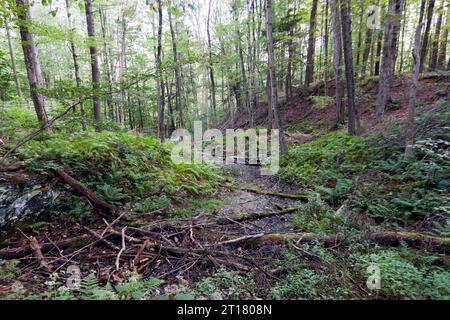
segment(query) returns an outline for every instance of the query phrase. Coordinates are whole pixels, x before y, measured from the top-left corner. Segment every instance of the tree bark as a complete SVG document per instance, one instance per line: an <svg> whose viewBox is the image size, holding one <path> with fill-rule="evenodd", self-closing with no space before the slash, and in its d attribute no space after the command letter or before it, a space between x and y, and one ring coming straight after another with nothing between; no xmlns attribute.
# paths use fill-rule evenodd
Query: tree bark
<svg viewBox="0 0 450 320"><path fill-rule="evenodd" d="M22 47L24 55L24 60L28 78L30 89L30 93L37 116L39 122L45 131L51 132L52 130L47 113L45 103L45 97L40 91L43 87L43 80L40 67L37 49L34 42L34 37L29 31L28 26L30 19L29 5L28 0L16 0L18 23L20 31Z"/></svg>
<svg viewBox="0 0 450 320"><path fill-rule="evenodd" d="M384 36L384 40L382 61L381 65L379 87L376 105L376 116L379 120L384 114L386 105L391 98L391 89L393 80L397 46L396 43L401 17L402 4L403 0L389 0L388 11L386 20L386 24Z"/></svg>
<svg viewBox="0 0 450 320"><path fill-rule="evenodd" d="M11 66L12 69L15 82L16 90L17 94L21 99L22 95L21 86L17 71L16 64L15 54L13 45L10 32L10 28L9 23L5 17L5 25L8 43L9 53L10 54Z"/></svg>
<svg viewBox="0 0 450 320"><path fill-rule="evenodd" d="M78 56L74 41L73 40L73 34L72 36L73 30L72 25L71 12L70 8L71 8L70 0L65 0L67 14L68 26L70 33L69 39L69 43L71 51L74 68L74 72L76 85L79 90L82 84L80 74L80 69L78 61ZM83 131L87 129L87 125L86 121L84 105L83 101L80 101L80 111Z"/></svg>
<svg viewBox="0 0 450 320"><path fill-rule="evenodd" d="M158 6L158 36L156 64L157 78L157 90L158 126L158 135L161 140L164 140L165 136L164 119L164 88L162 76L162 26L163 22L162 7L163 5L161 0L158 0L157 4Z"/></svg>
<svg viewBox="0 0 450 320"><path fill-rule="evenodd" d="M430 62L429 66L430 70L435 70L437 66L440 41L440 37L443 18L445 0L441 0L438 18L436 23L436 27L435 31L433 44L432 49Z"/></svg>
<svg viewBox="0 0 450 320"><path fill-rule="evenodd" d="M266 30L267 42L268 64L269 73L270 93L270 109L273 113L276 129L280 130L279 131L279 138L281 153L285 157L287 154L287 146L285 140L283 127L282 126L277 103L277 94L275 66L273 46L273 39L272 30L273 26L272 17L272 0L266 0Z"/></svg>
<svg viewBox="0 0 450 320"><path fill-rule="evenodd" d="M110 120L116 120L114 109L112 98L112 87L111 66L110 57L107 46L107 35L106 22L107 20L106 13L101 7L99 10L102 33L103 47L103 52L105 68L104 68L106 76L106 80L108 84L108 88L109 92L107 96L108 113Z"/></svg>
<svg viewBox="0 0 450 320"><path fill-rule="evenodd" d="M176 83L175 103L176 109L178 113L178 120L177 122L180 127L184 127L184 119L182 105L182 82L180 68L178 60L177 45L174 26L172 20L172 15L170 11L168 11L170 31L171 32L173 56L175 65L175 79ZM213 75L212 76L212 80L213 91L215 92L215 87ZM213 104L215 110L215 95L214 93ZM210 47L209 27L208 28L208 33L209 45ZM210 55L211 57L211 52Z"/></svg>
<svg viewBox="0 0 450 320"><path fill-rule="evenodd" d="M92 0L85 0L85 6L87 27L88 35L90 43L89 48L91 60L92 83L93 91L94 119L96 131L101 131L101 125L100 123L102 119L101 108L101 101L99 96L100 84L100 73L98 60L97 49L94 43L95 39L95 31L93 13Z"/></svg>
<svg viewBox="0 0 450 320"><path fill-rule="evenodd" d="M421 37L421 33L423 24L423 17L425 5L426 0L422 0L419 20L419 24L417 26L414 40L414 44L412 53L413 61L413 68L412 81L409 94L408 114L405 131L405 156L411 156L413 151L414 137L414 123L415 119L416 97L416 93L417 87L420 71L420 62L421 58L419 54Z"/></svg>
<svg viewBox="0 0 450 320"><path fill-rule="evenodd" d="M441 42L438 60L437 68L441 69L445 69L445 62L447 49L448 39L450 28L450 4L448 1L447 3L446 22L444 28L443 34L441 38Z"/></svg>
<svg viewBox="0 0 450 320"><path fill-rule="evenodd" d="M237 38L237 43L239 56L241 73L242 77L242 88L245 93L245 104L247 113L250 120L250 127L254 126L253 125L253 116L250 109L250 98L245 67L242 48L241 39L241 34L239 26L238 12L237 7L237 0L233 0L232 4L232 8L233 14L234 19Z"/></svg>
<svg viewBox="0 0 450 320"><path fill-rule="evenodd" d="M341 32L340 15L338 9L338 5L337 0L330 0L330 4L332 24L333 34L334 38L333 45L334 50L333 55L333 63L334 67L335 79L336 111L336 119L338 123L342 123L345 121L345 117L344 113L345 109L342 101L343 97L342 68L342 45Z"/></svg>
<svg viewBox="0 0 450 320"><path fill-rule="evenodd" d="M420 53L421 60L420 61L420 72L421 74L424 70L428 47L428 43L429 39L431 26L434 8L435 2L435 0L429 0L427 11L427 21L425 29L423 36L422 45Z"/></svg>
<svg viewBox="0 0 450 320"><path fill-rule="evenodd" d="M348 115L348 130L349 134L353 135L357 135L360 131L360 127L358 113L356 108L355 99L355 87L353 61L353 57L351 27L351 9L349 5L346 0L341 0L341 13L344 55L347 89Z"/></svg>
<svg viewBox="0 0 450 320"><path fill-rule="evenodd" d="M211 84L211 94L210 92L211 97L212 111L213 111L214 121L217 121L217 116L216 95L216 87L215 82L213 65L212 56L212 47L210 31L210 26L211 10L212 0L209 0L208 11L207 26L207 30L208 52L208 62L209 76Z"/></svg>
<svg viewBox="0 0 450 320"><path fill-rule="evenodd" d="M313 0L312 4L309 29L308 41L307 60L306 65L305 84L308 88L312 81L313 83L314 75L314 62L315 40L315 36L316 16L317 10L318 0Z"/></svg>

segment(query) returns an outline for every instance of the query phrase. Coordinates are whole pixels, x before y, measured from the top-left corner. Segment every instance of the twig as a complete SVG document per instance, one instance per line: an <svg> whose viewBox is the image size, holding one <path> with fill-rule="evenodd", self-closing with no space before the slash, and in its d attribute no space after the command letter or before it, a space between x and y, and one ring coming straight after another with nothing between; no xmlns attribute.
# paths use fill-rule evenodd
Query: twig
<svg viewBox="0 0 450 320"><path fill-rule="evenodd" d="M122 247L119 252L116 259L116 271L119 271L120 267L120 258L122 254L126 249L125 234L127 227L124 227L122 230Z"/></svg>

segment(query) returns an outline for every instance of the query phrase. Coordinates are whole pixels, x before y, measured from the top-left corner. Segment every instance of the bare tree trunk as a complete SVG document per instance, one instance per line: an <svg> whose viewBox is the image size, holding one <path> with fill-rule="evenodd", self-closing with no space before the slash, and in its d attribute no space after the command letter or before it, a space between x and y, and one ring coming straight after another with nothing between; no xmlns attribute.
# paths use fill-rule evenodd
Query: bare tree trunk
<svg viewBox="0 0 450 320"><path fill-rule="evenodd" d="M450 27L450 3L447 1L446 21L442 37L441 38L440 52L439 53L437 68L442 69L446 68L445 67L445 62L447 49L448 39Z"/></svg>
<svg viewBox="0 0 450 320"><path fill-rule="evenodd" d="M93 94L94 114L94 118L96 131L101 131L101 127L100 123L102 119L101 108L101 103L100 98L98 94L100 87L100 73L98 60L97 49L94 43L95 33L94 20L93 15L92 0L85 0L85 6L86 16L88 35L90 42L89 48L90 52L91 59L92 79Z"/></svg>
<svg viewBox="0 0 450 320"><path fill-rule="evenodd" d="M427 21L425 29L423 36L422 44L420 54L421 59L420 60L420 72L421 74L424 70L425 63L427 54L429 37L430 33L431 26L435 1L436 0L429 0L427 12Z"/></svg>
<svg viewBox="0 0 450 320"><path fill-rule="evenodd" d="M407 0L404 0L403 14L402 32L401 42L400 55L400 60L399 73L401 74L403 70L404 58L404 44L405 32L407 21Z"/></svg>
<svg viewBox="0 0 450 320"><path fill-rule="evenodd" d="M156 62L157 66L157 93L158 115L158 135L162 141L165 137L164 122L164 89L162 75L162 25L163 21L162 8L162 1L158 0L158 34L157 53L157 57Z"/></svg>
<svg viewBox="0 0 450 320"><path fill-rule="evenodd" d="M440 6L439 9L439 15L436 23L436 27L435 31L433 44L432 49L430 62L429 66L430 70L435 70L437 66L438 59L438 55L440 40L440 36L443 18L445 0L441 0Z"/></svg>
<svg viewBox="0 0 450 320"><path fill-rule="evenodd" d="M328 16L329 4L329 0L326 0L325 9L325 24L324 29L325 27L324 44L324 83L325 81L324 88L324 92L325 96L328 96L328 86L329 66L329 57L328 59L329 51L329 47L328 49L329 43L329 27L328 23L329 21Z"/></svg>
<svg viewBox="0 0 450 320"><path fill-rule="evenodd" d="M334 40L333 47L334 45L333 60L335 77L336 97L336 118L338 123L342 123L345 121L345 117L344 113L345 109L342 102L343 94L342 71L341 67L342 65L342 43L341 34L340 13L339 15L337 0L330 0L331 17L332 21L332 25Z"/></svg>
<svg viewBox="0 0 450 320"><path fill-rule="evenodd" d="M361 76L361 77L365 77L368 59L369 59L370 51L372 45L372 41L373 29L368 27L367 26L366 32L366 36L363 55L362 61ZM372 13L369 13L369 17L371 14Z"/></svg>
<svg viewBox="0 0 450 320"><path fill-rule="evenodd" d="M341 0L341 13L342 27L345 68L347 87L348 113L348 130L349 134L354 135L358 135L360 131L359 119L356 107L355 100L355 83L354 79L353 56L351 26L351 9L349 3L345 0Z"/></svg>
<svg viewBox="0 0 450 320"><path fill-rule="evenodd" d="M315 40L315 35L316 17L318 0L313 0L312 4L310 20L309 32L308 41L307 60L306 64L305 85L309 86L312 81L313 83L314 75L314 62Z"/></svg>
<svg viewBox="0 0 450 320"><path fill-rule="evenodd" d="M11 37L10 30L9 21L8 23L7 18L5 18L5 25L8 43L9 52L10 56L11 64L12 69L15 82L16 90L17 94L20 98L22 97L22 93L21 89L20 80L18 76L16 65L16 62L14 49Z"/></svg>
<svg viewBox="0 0 450 320"><path fill-rule="evenodd" d="M410 156L412 155L414 140L414 124L415 118L416 98L416 94L417 86L420 72L420 60L421 58L419 54L420 45L421 37L421 32L423 23L423 19L425 4L426 0L422 0L419 20L419 24L417 26L415 35L413 51L412 50L413 63L414 61L413 68L412 81L409 94L409 101L408 116L406 124L405 133L405 155Z"/></svg>
<svg viewBox="0 0 450 320"><path fill-rule="evenodd" d="M178 63L177 43L176 40L175 31L172 20L172 15L170 11L168 11L169 19L169 23L172 41L172 47L174 59L175 67L176 92L175 97L175 101L176 109L178 113L178 123L180 127L184 127L184 119L182 105L182 85L180 67ZM214 108L215 106L215 97L214 99ZM215 85L213 84L214 89L215 91ZM214 79L211 80L214 83ZM208 33L209 35L209 30Z"/></svg>
<svg viewBox="0 0 450 320"><path fill-rule="evenodd" d="M380 74L381 57L382 47L382 39L384 35L383 34L380 30L377 34L378 39L377 43L377 47L375 60L375 69L373 73L375 76L379 76Z"/></svg>
<svg viewBox="0 0 450 320"><path fill-rule="evenodd" d="M43 87L43 81L38 56L38 51L34 42L34 36L29 32L28 25L30 20L29 5L28 0L16 0L16 6L18 9L17 15L21 38L22 47L24 55L24 60L26 68L30 89L30 93L39 122L45 131L51 132L52 130L46 110L45 101L45 97L40 91Z"/></svg>
<svg viewBox="0 0 450 320"><path fill-rule="evenodd" d="M245 100L246 110L248 114L250 121L250 126L253 127L253 116L250 109L250 98L249 91L246 74L242 48L241 41L241 35L239 27L239 23L237 7L237 0L233 0L232 5L233 14L236 25L237 42L240 61L240 65L242 77L242 86L245 93Z"/></svg>
<svg viewBox="0 0 450 320"><path fill-rule="evenodd" d="M270 103L271 109L274 117L276 129L280 130L279 131L279 139L281 152L282 156L287 156L287 147L284 135L284 131L282 126L277 103L277 95L276 78L273 46L272 25L272 0L266 0L266 24L267 44L268 60L268 64L270 83L270 94L271 92Z"/></svg>
<svg viewBox="0 0 450 320"><path fill-rule="evenodd" d="M71 16L70 4L70 0L66 0L66 5L68 25L70 32L69 44L70 46L74 68L74 72L76 83L77 88L81 87L82 83L80 75L80 69L78 61L78 56L74 42L72 32L73 32ZM82 100L80 102L80 115L81 113L82 126L83 130L87 130L87 126L84 105L84 104Z"/></svg>
<svg viewBox="0 0 450 320"><path fill-rule="evenodd" d="M396 47L397 32L399 29L399 25L401 17L402 4L403 0L389 0L388 11L386 20L385 35L381 68L379 86L376 105L376 116L378 119L382 117L385 111L386 105L391 98L391 90L394 73L394 68L396 56Z"/></svg>
<svg viewBox="0 0 450 320"><path fill-rule="evenodd" d="M212 47L210 31L210 26L211 10L212 0L209 0L208 12L207 25L208 50L208 58L209 56L208 63L209 75L211 83L211 100L214 119L214 121L217 121L216 98L216 89L215 82L213 65L212 56Z"/></svg>
<svg viewBox="0 0 450 320"><path fill-rule="evenodd" d="M108 83L108 88L109 92L107 98L107 102L109 117L111 120L115 120L114 108L112 98L112 87L111 66L110 57L107 46L107 40L106 23L107 19L106 16L106 12L100 8L99 10L101 27L102 31L103 49L106 79Z"/></svg>

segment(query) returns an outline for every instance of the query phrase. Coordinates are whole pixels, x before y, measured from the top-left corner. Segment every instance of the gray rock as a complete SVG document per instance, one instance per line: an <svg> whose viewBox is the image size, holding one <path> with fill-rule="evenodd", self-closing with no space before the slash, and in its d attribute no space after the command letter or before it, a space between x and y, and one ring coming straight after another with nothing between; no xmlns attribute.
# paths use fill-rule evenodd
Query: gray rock
<svg viewBox="0 0 450 320"><path fill-rule="evenodd" d="M39 185L32 185L32 183L25 187L14 187L10 185L0 185L0 228L12 224L25 218L36 217L43 213L58 196L61 192L48 190Z"/></svg>

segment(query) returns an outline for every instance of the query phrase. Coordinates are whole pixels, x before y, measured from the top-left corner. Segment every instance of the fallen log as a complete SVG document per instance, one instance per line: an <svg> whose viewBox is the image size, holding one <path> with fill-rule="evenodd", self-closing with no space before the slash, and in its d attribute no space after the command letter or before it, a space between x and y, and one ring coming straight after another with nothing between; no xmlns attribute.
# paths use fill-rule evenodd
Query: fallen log
<svg viewBox="0 0 450 320"><path fill-rule="evenodd" d="M257 194L264 195L274 196L282 198L285 198L294 199L307 201L308 200L308 196L304 195L291 194L287 194L283 193L275 192L264 191L252 188L242 188L243 191L245 191Z"/></svg>
<svg viewBox="0 0 450 320"><path fill-rule="evenodd" d="M57 247L62 250L70 247L74 248L81 247L86 244L90 238L89 234L76 237L62 240L57 242L49 243L43 243L40 247L41 253L46 253ZM22 258L27 256L33 254L33 250L29 247L22 247L20 248L16 248L12 249L8 248L2 249L0 251L0 259L9 260Z"/></svg>
<svg viewBox="0 0 450 320"><path fill-rule="evenodd" d="M381 232L364 235L361 240L386 246L398 246L401 242L405 242L412 247L421 248L425 246L430 246L434 251L441 252L448 252L450 248L450 238L438 237L419 233L409 232ZM333 246L339 244L347 245L347 241L343 239L341 235L322 236L312 233L287 233L283 234L265 234L259 237L254 237L245 241L250 245L255 246L261 246L283 244L289 241L294 241L298 243L308 243L318 241L322 243L326 246Z"/></svg>
<svg viewBox="0 0 450 320"><path fill-rule="evenodd" d="M63 181L71 187L82 195L95 207L101 210L106 211L112 211L116 208L112 205L103 200L99 197L92 191L83 186L80 182L75 179L68 174L62 169L56 169L57 174L60 176Z"/></svg>
<svg viewBox="0 0 450 320"><path fill-rule="evenodd" d="M22 163L15 163L10 165L2 166L0 168L0 172L3 173L16 172L22 170L26 168L26 165Z"/></svg>
<svg viewBox="0 0 450 320"><path fill-rule="evenodd" d="M276 216L280 216L295 212L301 207L295 206L296 207L291 207L283 210L277 211L262 212L244 213L236 214L229 216L219 217L217 220L217 224L222 225L226 224L230 224L234 222L241 222L251 220L261 219Z"/></svg>

